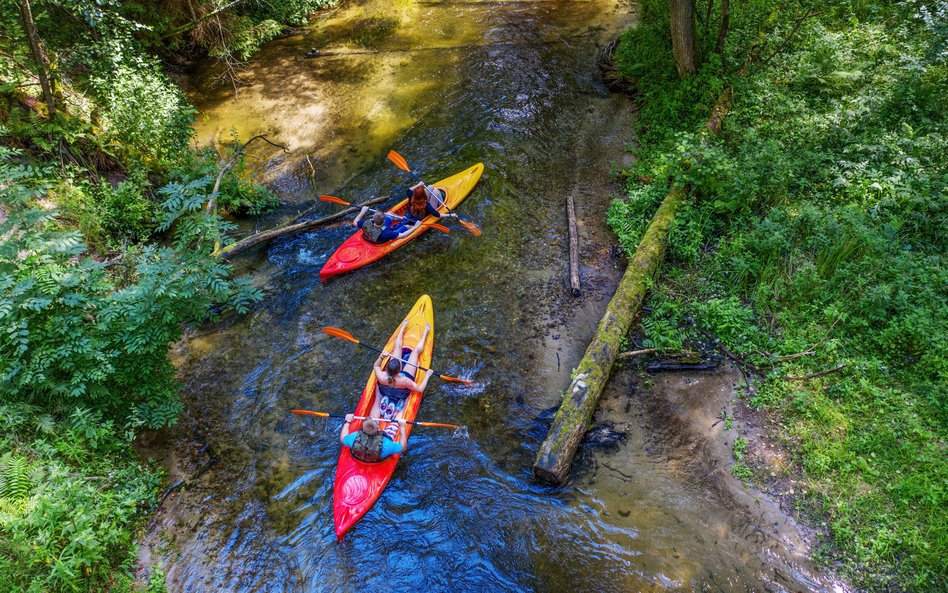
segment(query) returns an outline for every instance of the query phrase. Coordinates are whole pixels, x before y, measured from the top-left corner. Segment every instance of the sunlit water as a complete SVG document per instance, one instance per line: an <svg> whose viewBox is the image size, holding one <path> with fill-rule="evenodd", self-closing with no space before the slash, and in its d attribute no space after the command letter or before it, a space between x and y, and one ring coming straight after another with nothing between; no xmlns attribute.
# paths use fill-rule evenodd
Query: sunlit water
<svg viewBox="0 0 948 593"><path fill-rule="evenodd" d="M562 390L619 278L603 218L634 113L627 97L610 95L598 80L594 63L598 48L634 21L632 5L617 0L563 1L464 1L353 4L333 12L298 34L272 43L249 65L236 98L228 86L212 86L210 70L190 78L191 95L204 114L197 130L202 144L262 133L291 148L288 155L261 144L253 163L282 194L288 206L259 224L278 223L325 192L356 200L392 191L406 180L383 156L394 147L429 181L483 161L487 172L460 211L485 229L478 239L458 227L450 236L432 232L379 262L321 287L317 270L351 229L341 226L279 240L240 259L237 265L267 289L267 298L248 316L197 332L178 351L185 383L183 420L154 444L185 475L211 468L167 500L149 538L149 557L165 562L170 591L308 592L321 591L818 591L832 583L809 566L800 534L767 499L732 494L728 467L716 465L731 443L707 402L727 401L734 377L726 374L655 385L650 396L632 371L618 371L596 418L612 422L627 438L610 448L583 447L567 487L542 487L531 478L530 466ZM325 325L341 326L371 344L383 344L420 293L431 294L435 308L435 369L475 379L473 388L432 380L417 419L464 424L464 431L418 428L381 500L340 544L332 527L332 484L339 447L337 422L291 415L294 407L342 413L353 409L375 356L320 332ZM567 294L564 196L575 194L582 223L585 296L577 300ZM337 207L320 203L318 215Z"/></svg>

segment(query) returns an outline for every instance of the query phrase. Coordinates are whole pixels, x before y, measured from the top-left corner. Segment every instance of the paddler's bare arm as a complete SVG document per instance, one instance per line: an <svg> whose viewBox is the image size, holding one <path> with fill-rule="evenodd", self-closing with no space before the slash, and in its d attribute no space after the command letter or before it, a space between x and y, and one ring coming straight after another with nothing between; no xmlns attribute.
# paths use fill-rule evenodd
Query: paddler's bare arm
<svg viewBox="0 0 948 593"><path fill-rule="evenodd" d="M358 224L368 211L369 210L367 206L363 206L360 212L356 218L352 221L352 225L357 227L359 225Z"/></svg>
<svg viewBox="0 0 948 593"><path fill-rule="evenodd" d="M430 378L433 373L420 369L417 371L424 374L424 378L420 382L416 382L406 378L407 377L401 377L404 382L401 386L410 388L413 391L420 392L424 391Z"/></svg>
<svg viewBox="0 0 948 593"><path fill-rule="evenodd" d="M418 391L424 391L427 385L430 378L433 374L433 371L420 371L425 373L424 378L419 386Z"/></svg>
<svg viewBox="0 0 948 593"><path fill-rule="evenodd" d="M406 421L402 418L398 418L399 430L399 436L400 434L399 442L402 447L402 454L407 450L407 442L408 436L406 428Z"/></svg>
<svg viewBox="0 0 948 593"><path fill-rule="evenodd" d="M350 433L350 425L353 420L353 414L346 414L345 422L342 427L340 434L340 442L342 443L344 438Z"/></svg>
<svg viewBox="0 0 948 593"><path fill-rule="evenodd" d="M373 365L373 369L376 375L377 381L385 381L386 378L383 372L382 365L382 361L385 355L380 354Z"/></svg>

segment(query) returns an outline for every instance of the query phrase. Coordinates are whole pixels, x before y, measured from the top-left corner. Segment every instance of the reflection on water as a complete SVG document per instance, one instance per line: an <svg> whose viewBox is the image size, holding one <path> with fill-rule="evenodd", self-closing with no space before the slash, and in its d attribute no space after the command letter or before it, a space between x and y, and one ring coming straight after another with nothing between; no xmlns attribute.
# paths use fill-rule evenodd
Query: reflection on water
<svg viewBox="0 0 948 593"><path fill-rule="evenodd" d="M240 261L268 291L268 298L248 317L202 330L179 351L187 411L178 427L167 433L173 464L186 476L212 461L212 468L167 501L150 537L149 554L165 561L170 591L308 592L313 591L816 591L824 580L807 564L799 535L770 503L741 498L725 487L729 469L693 461L727 456L722 433L705 435L679 424L708 410L681 413L707 393L726 401L733 378L726 374L703 380L678 402L672 384L647 396L636 388L633 372L619 372L604 399L600 417L614 422L627 437L611 448L582 448L569 486L558 490L535 484L528 470L561 391L620 275L610 258L603 213L613 191L608 173L620 159L632 111L626 97L610 96L597 80L594 64L596 49L632 22L632 6L621 0L552 1L543 0L411 2L357 2L316 20L310 28L271 44L250 65L237 97L228 87L211 87L212 71L195 74L191 94L205 116L197 128L201 143L265 132L294 151L288 158L263 150L255 155L260 169L293 205L272 218L285 217L321 192L354 200L371 197L407 182L383 157L394 146L424 177L435 180L482 160L488 169L461 212L485 229L478 239L458 227L449 235L431 233L375 264L320 287L317 270L350 231L345 225L277 241ZM383 344L417 296L430 293L435 307L435 369L477 380L472 388L432 380L417 419L464 424L464 432L418 428L381 500L339 544L332 529L332 485L338 451L338 422L290 415L293 408L343 412L354 408L374 355L319 331L326 325L342 327L370 344ZM578 195L587 294L575 301L566 292L564 195Z"/></svg>

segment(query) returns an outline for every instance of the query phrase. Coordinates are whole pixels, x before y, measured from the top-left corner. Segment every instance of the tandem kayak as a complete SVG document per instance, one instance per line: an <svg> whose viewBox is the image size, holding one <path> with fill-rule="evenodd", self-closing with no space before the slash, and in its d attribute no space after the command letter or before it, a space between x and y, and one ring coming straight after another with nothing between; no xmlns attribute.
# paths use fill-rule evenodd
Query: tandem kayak
<svg viewBox="0 0 948 593"><path fill-rule="evenodd" d="M362 232L358 230L343 243L337 249L330 257L320 271L320 281L325 282L331 277L360 268L379 259L429 230L430 226L423 224L408 236L381 244L372 244L364 239ZM466 170L430 185L430 186L446 191L445 204L453 210L467 197L483 173L484 165L480 162ZM406 198L386 212L402 216L407 208L408 201ZM427 223L436 222L435 216L427 216L423 222ZM437 209L444 214L449 212L443 204Z"/></svg>
<svg viewBox="0 0 948 593"><path fill-rule="evenodd" d="M348 447L342 446L335 476L333 511L336 536L339 542L350 528L363 517L376 501L392 476L400 455L393 455L375 463L366 463L353 458ZM433 306L429 295L422 295L404 319L408 321L403 340L403 347L415 347L422 334L426 324L432 325L426 343L419 355L418 365L430 368L434 339ZM369 416L376 396L376 375L372 371L354 412L354 416ZM410 421L414 420L424 394L412 391L408 398L404 410L404 419ZM389 353L393 347L398 333L398 328L383 349ZM361 421L355 420L350 427L353 432L361 428ZM410 434L412 424L404 428ZM415 374L420 382L422 375Z"/></svg>

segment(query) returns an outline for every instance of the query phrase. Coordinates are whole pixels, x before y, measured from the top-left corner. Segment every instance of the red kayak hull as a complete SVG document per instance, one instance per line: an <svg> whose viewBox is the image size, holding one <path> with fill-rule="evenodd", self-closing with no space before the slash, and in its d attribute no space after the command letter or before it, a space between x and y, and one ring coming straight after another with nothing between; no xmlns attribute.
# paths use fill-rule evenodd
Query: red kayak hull
<svg viewBox="0 0 948 593"><path fill-rule="evenodd" d="M377 260L431 229L424 223L408 236L381 244L373 244L366 241L361 231L357 230L331 255L320 271L320 280L324 282L333 277L362 267ZM470 194L483 172L484 167L481 162L462 172L437 182L433 186L446 191L445 204L453 210ZM407 199L405 199L386 212L402 216L407 208ZM434 216L428 216L422 221L426 223L439 222ZM447 209L443 204L438 210L443 213L448 213Z"/></svg>
<svg viewBox="0 0 948 593"><path fill-rule="evenodd" d="M353 458L348 447L342 446L335 476L333 510L336 536L340 542L346 532L367 513L381 494L392 476L400 455L393 455L377 463L365 463ZM431 328L424 348L419 357L419 366L430 367L434 339L433 306L429 295L422 295L405 318L408 322L403 339L403 347L414 347L420 338L426 324L430 324ZM376 376L372 371L354 413L357 416L369 416L376 394ZM409 421L414 420L423 396L422 392L411 392L404 408L404 418ZM383 349L390 352L397 335L397 329ZM351 426L352 431L358 430L362 423L357 420ZM406 425L406 430L410 435L411 425Z"/></svg>

